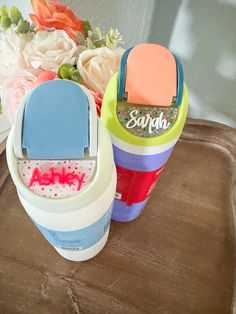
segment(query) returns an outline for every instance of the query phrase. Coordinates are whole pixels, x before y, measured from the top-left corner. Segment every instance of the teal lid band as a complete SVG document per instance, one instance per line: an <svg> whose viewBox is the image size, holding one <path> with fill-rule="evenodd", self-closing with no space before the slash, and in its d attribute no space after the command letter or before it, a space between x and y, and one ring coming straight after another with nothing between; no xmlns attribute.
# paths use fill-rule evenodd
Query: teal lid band
<svg viewBox="0 0 236 314"><path fill-rule="evenodd" d="M177 79L177 94L175 102L175 105L179 106L181 104L183 95L184 85L184 79L183 68L181 63L178 58L174 55L176 61Z"/></svg>
<svg viewBox="0 0 236 314"><path fill-rule="evenodd" d="M122 101L124 98L125 89L126 71L126 64L128 56L130 52L133 48L132 46L131 48L127 49L122 56L120 64L120 72L118 84L118 99Z"/></svg>
<svg viewBox="0 0 236 314"><path fill-rule="evenodd" d="M165 144L173 140L179 136L184 126L187 114L188 108L188 91L186 85L184 85L184 90L181 104L179 108L179 111L177 119L174 125L168 130L164 134L151 138L147 138L139 137L127 131L122 125L119 120L117 116L117 99L118 79L119 73L116 73L112 78L108 84L104 95L102 107L101 118L103 122L108 129L112 134L126 142L134 145L143 146L156 146Z"/></svg>

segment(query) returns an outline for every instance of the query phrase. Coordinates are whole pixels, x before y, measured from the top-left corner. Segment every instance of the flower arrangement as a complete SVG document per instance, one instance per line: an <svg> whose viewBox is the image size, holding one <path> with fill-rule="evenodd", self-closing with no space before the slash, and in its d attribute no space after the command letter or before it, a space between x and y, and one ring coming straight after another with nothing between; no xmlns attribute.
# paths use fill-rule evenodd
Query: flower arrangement
<svg viewBox="0 0 236 314"><path fill-rule="evenodd" d="M56 79L68 79L82 84L90 90L95 99L98 115L100 115L101 103L106 86L112 76L118 69L123 50L120 46L122 42L122 37L117 29L111 28L104 37L99 28L93 29L88 21L82 20L74 14L70 8L56 0L32 0L31 3L34 12L29 15L31 22L24 19L22 14L18 8L14 6L9 10L6 5L2 6L0 13L0 25L1 29L0 38L0 86L2 110L13 124L17 109L23 97L33 88L44 81Z"/></svg>

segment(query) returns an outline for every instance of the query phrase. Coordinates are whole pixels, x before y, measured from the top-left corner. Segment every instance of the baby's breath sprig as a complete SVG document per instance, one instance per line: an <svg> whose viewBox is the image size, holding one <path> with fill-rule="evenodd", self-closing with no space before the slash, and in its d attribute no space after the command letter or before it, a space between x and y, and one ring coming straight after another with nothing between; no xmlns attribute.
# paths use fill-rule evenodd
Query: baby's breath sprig
<svg viewBox="0 0 236 314"><path fill-rule="evenodd" d="M112 49L113 48L117 48L118 44L123 42L122 41L123 37L122 36L118 30L118 29L111 28L108 32L106 36L106 45L107 47Z"/></svg>

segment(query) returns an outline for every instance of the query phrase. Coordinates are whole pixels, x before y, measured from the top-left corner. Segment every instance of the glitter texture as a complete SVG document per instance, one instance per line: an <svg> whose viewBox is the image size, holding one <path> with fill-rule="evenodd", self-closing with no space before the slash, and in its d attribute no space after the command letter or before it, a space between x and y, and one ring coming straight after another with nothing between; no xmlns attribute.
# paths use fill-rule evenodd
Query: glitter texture
<svg viewBox="0 0 236 314"><path fill-rule="evenodd" d="M178 108L173 106L166 108L157 107L151 106L130 104L123 102L118 102L117 109L117 115L119 120L122 125L126 130L135 135L141 137L151 137L158 136L162 134L171 128L174 124L177 118L178 114ZM130 113L134 110L138 110L136 117L145 117L149 113L151 118L156 118L160 117L160 114L163 113L163 118L169 123L169 127L167 129L161 128L157 128L153 127L151 133L149 133L148 125L144 128L140 127L141 126L136 126L132 128L125 127L131 118Z"/></svg>

